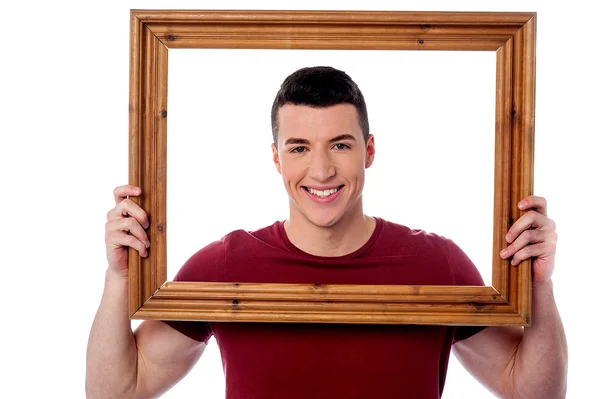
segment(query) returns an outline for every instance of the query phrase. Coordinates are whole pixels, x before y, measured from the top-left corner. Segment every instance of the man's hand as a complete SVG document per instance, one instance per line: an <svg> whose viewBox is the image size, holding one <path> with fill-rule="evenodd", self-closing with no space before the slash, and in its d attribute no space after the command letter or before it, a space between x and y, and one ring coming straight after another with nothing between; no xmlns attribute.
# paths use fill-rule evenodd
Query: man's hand
<svg viewBox="0 0 600 399"><path fill-rule="evenodd" d="M105 225L105 236L106 252L109 265L109 269L118 273L123 276L127 276L128 251L128 247L133 247L143 258L148 256L147 250L150 244L148 236L145 230L149 227L148 216L145 211L130 199L129 197L142 195L139 187L131 185L123 185L114 189L113 193L115 201L115 207L107 213L107 221Z"/></svg>
<svg viewBox="0 0 600 399"><path fill-rule="evenodd" d="M547 217L547 202L545 198L532 195L521 200L518 205L522 211L527 211L510 228L506 236L506 241L510 244L499 253L504 260L512 257L511 263L514 267L527 259L533 257L533 284L540 284L550 280L554 269L557 237L555 222Z"/></svg>
<svg viewBox="0 0 600 399"><path fill-rule="evenodd" d="M555 223L547 217L547 202L543 197L530 196L521 200L517 206L525 213L508 229L506 241L510 244L499 253L503 259L511 259L511 264L515 266L532 257L533 263L532 322L530 327L500 326L487 328L471 337L454 344L453 350L461 364L479 381L497 396L503 398L523 398L562 399L566 398L568 351L564 330L554 298L551 278L554 268L557 237Z"/></svg>

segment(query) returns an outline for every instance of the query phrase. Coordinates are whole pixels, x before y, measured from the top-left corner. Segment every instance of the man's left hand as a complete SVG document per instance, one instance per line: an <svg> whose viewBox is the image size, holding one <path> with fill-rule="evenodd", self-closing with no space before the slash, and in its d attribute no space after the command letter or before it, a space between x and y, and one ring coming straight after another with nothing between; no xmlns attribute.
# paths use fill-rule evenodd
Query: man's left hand
<svg viewBox="0 0 600 399"><path fill-rule="evenodd" d="M545 198L532 195L521 200L518 205L519 209L526 211L510 228L505 239L510 245L499 253L504 260L512 257L511 264L516 266L528 258L533 258L533 284L539 284L548 281L551 277L554 269L557 237L555 222L547 217L547 202Z"/></svg>

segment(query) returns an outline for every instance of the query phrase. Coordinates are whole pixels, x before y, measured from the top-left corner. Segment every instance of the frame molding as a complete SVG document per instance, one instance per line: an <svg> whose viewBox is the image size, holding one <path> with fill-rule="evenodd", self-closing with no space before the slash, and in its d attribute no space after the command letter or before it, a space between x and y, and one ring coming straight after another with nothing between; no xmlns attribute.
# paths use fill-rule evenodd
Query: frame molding
<svg viewBox="0 0 600 399"><path fill-rule="evenodd" d="M129 183L142 187L143 195L132 199L147 212L150 222L148 233L151 245L148 258L141 258L135 250L129 249L129 314L134 319L275 322L477 325L530 325L531 305L531 259L515 267L497 255L504 244L504 235L521 214L516 203L533 192L536 12L524 12L288 11L219 10L131 10L130 52L129 153ZM492 286L432 286L342 285L205 282L166 282L166 275L166 190L167 178L166 169L168 52L170 48L411 50L496 51L496 111L494 193Z"/></svg>

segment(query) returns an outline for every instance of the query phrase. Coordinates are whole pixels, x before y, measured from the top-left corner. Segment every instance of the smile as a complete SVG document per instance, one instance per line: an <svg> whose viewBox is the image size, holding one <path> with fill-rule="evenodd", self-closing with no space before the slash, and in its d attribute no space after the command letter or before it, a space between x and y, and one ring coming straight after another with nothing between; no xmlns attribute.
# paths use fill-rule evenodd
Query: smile
<svg viewBox="0 0 600 399"><path fill-rule="evenodd" d="M302 188L307 192L313 196L316 196L320 198L327 198L335 194L344 187L343 186L343 185L337 187L329 189L324 190L320 190L309 187L307 187L303 186Z"/></svg>

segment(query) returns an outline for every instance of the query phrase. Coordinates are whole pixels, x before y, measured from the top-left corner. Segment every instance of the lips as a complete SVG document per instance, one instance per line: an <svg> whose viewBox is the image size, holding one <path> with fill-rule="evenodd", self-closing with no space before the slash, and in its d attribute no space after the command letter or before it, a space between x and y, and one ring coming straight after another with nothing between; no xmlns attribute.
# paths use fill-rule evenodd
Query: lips
<svg viewBox="0 0 600 399"><path fill-rule="evenodd" d="M302 185L303 192L304 191L310 199L318 203L327 203L331 202L337 198L343 190L344 185L340 185L340 186L327 189L323 190L319 190L312 188L307 187ZM335 192L331 193L331 190L336 190Z"/></svg>

